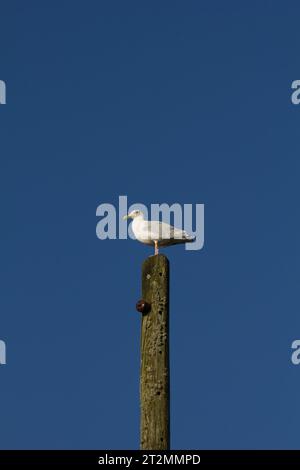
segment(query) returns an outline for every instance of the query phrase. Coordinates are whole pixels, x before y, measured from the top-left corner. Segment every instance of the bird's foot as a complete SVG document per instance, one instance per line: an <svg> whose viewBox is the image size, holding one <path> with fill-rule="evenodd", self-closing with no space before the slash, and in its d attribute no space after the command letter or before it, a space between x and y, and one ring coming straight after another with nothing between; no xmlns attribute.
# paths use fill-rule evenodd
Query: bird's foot
<svg viewBox="0 0 300 470"><path fill-rule="evenodd" d="M155 240L154 242L155 248L155 255L158 255L159 254L158 241Z"/></svg>

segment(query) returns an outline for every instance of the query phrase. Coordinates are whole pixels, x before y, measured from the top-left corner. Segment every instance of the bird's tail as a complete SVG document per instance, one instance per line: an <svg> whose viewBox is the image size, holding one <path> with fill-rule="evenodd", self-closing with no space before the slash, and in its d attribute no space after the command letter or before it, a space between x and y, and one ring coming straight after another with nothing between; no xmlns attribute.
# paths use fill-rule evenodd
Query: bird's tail
<svg viewBox="0 0 300 470"><path fill-rule="evenodd" d="M184 232L184 241L187 242L194 242L196 240L196 236L193 236L189 234L186 232Z"/></svg>

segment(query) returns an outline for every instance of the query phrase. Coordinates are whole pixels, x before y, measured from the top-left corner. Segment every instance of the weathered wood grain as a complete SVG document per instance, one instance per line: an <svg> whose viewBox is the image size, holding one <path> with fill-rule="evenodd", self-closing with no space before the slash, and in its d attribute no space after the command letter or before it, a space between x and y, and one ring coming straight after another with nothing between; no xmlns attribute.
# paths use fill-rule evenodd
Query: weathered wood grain
<svg viewBox="0 0 300 470"><path fill-rule="evenodd" d="M140 385L141 407L141 437L140 448L147 450L167 450L170 446L170 402L169 379L169 261L163 254L148 257L144 262L142 268L142 296L145 301L151 304L150 312L142 316L141 337L141 370Z"/></svg>

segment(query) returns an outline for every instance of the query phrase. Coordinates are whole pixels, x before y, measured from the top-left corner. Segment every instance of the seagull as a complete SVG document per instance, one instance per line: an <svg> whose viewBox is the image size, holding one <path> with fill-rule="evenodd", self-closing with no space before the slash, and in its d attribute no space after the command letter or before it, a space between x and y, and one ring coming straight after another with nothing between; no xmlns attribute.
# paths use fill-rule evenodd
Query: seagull
<svg viewBox="0 0 300 470"><path fill-rule="evenodd" d="M132 225L132 229L136 239L142 243L155 246L155 255L159 255L159 246L167 246L195 241L195 237L191 236L185 231L174 227L164 222L144 220L143 212L139 210L134 210L123 217L123 220L129 219L133 219Z"/></svg>

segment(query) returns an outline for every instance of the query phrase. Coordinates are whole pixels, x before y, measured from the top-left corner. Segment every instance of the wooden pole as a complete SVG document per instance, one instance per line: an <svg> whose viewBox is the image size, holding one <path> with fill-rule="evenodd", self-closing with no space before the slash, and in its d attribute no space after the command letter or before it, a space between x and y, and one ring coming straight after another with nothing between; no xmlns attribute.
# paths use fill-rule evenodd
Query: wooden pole
<svg viewBox="0 0 300 470"><path fill-rule="evenodd" d="M141 368L140 381L141 415L140 448L146 450L168 450L170 446L170 404L169 381L169 261L163 254L148 257L143 263L142 270L142 296L149 308L148 312L143 313L141 331Z"/></svg>

